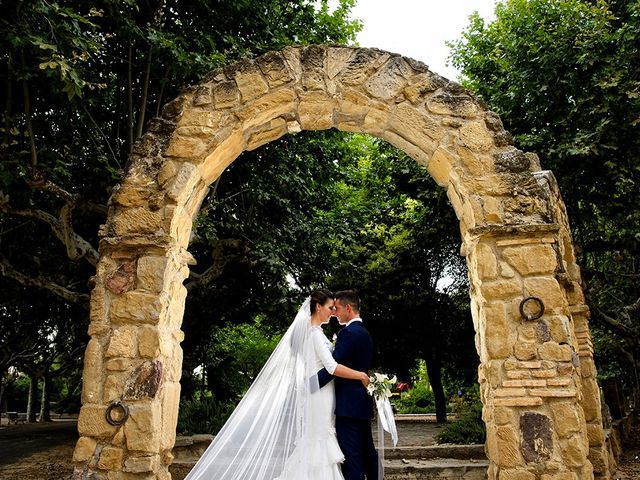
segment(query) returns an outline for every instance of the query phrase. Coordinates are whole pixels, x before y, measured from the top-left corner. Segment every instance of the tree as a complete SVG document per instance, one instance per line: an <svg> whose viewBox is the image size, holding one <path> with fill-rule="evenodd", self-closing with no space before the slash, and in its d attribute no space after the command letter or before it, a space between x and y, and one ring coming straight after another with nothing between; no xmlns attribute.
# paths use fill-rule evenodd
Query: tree
<svg viewBox="0 0 640 480"><path fill-rule="evenodd" d="M496 5L496 19L486 24L478 15L473 15L461 40L452 43L452 62L463 72L463 83L479 94L500 116L520 147L539 152L543 166L552 169L558 180L567 208L585 282L585 292L595 321L618 338L617 347L622 354L621 361L637 373L634 380L624 379L639 395L640 330L638 319L640 308L638 257L640 241L640 169L637 164L640 141L640 74L636 66L640 58L640 6L638 2L623 0L599 1L507 0Z"/></svg>
<svg viewBox="0 0 640 480"><path fill-rule="evenodd" d="M88 308L89 280L98 259L97 232L105 219L107 198L121 176L134 142L141 136L145 125L185 85L195 82L213 69L247 56L256 55L295 43L352 43L360 24L347 19L354 0L342 0L331 13L325 1L296 0L291 2L234 0L154 1L143 2L102 0L80 1L9 0L3 3L3 15L0 21L0 39L5 47L0 55L2 122L0 136L0 271L3 281L32 293L22 298L21 308L38 307L48 311L44 299L60 310L68 309L73 323L86 330L87 314L68 305L78 305ZM189 279L191 299L223 271L217 266L242 263L242 247L232 238L219 238L217 245L198 245L215 261ZM21 325L24 331L33 323L16 310L2 317L2 331L9 322ZM37 344L42 360L56 370L62 360L44 351L51 345L44 340ZM85 344L82 336L72 336L77 342L70 350ZM33 329L29 339L41 330ZM33 321L42 319L37 311ZM57 332L67 327L60 323Z"/></svg>

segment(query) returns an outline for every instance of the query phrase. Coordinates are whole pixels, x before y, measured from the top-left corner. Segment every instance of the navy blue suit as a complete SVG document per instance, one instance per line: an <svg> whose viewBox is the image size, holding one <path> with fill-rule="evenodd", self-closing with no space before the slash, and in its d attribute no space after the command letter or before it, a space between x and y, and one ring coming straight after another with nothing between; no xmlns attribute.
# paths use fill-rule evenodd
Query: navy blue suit
<svg viewBox="0 0 640 480"><path fill-rule="evenodd" d="M373 415L373 399L359 380L350 380L332 376L324 369L318 372L318 379L320 388L335 378L336 407L335 411L336 419L336 430L338 442L345 456L345 461L342 466L342 470L345 480L364 480L365 476L369 480L377 480L378 474L378 457L373 442L371 430L371 419ZM338 335L333 356L336 362L355 370L367 372L371 365L373 354L373 347L371 337L361 321L354 321L344 328Z"/></svg>

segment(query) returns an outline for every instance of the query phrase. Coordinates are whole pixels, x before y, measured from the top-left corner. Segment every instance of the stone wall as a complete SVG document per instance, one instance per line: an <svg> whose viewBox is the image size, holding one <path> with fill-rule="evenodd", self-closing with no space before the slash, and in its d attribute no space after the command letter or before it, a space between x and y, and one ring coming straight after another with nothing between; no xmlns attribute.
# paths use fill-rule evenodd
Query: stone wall
<svg viewBox="0 0 640 480"><path fill-rule="evenodd" d="M83 402L78 425L80 436L74 456L75 478L110 479L168 479L177 418L183 335L180 329L187 290L181 285L193 260L187 249L192 222L211 183L245 150L253 150L288 133L332 128L370 134L386 140L425 166L436 182L445 189L460 222L463 255L467 257L471 286L472 312L480 361L479 374L488 439L489 478L504 480L562 480L610 477L604 448L597 387L585 307L566 216L553 175L541 171L537 156L516 150L498 118L458 85L430 72L425 64L384 51L344 47L310 46L277 51L214 72L166 106L161 117L153 120L133 151L125 178L112 195L107 223L101 230L100 258L91 299L90 341L85 354ZM524 299L534 296L544 303L544 314L536 320L523 318L519 307ZM110 423L105 415L111 409Z"/></svg>

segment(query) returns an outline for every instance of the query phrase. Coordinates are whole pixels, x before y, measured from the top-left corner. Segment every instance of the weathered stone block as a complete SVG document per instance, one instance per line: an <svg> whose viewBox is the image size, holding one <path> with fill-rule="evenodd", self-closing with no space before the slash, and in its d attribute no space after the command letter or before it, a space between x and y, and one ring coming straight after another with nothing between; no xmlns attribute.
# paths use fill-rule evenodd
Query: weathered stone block
<svg viewBox="0 0 640 480"><path fill-rule="evenodd" d="M536 463L551 458L554 450L551 423L550 419L545 415L532 412L525 412L520 417L520 430L522 441L521 448L523 457L527 463Z"/></svg>
<svg viewBox="0 0 640 480"><path fill-rule="evenodd" d="M486 282L482 282L481 290L482 294L485 299L508 299L522 293L522 283L516 278L512 279L504 279Z"/></svg>
<svg viewBox="0 0 640 480"><path fill-rule="evenodd" d="M107 423L105 416L106 407L101 405L82 405L78 418L78 431L81 436L100 438L105 438L113 436L118 428Z"/></svg>
<svg viewBox="0 0 640 480"><path fill-rule="evenodd" d="M543 400L539 397L532 396L532 397L503 398L496 398L493 402L495 406L516 407L539 406L543 404Z"/></svg>
<svg viewBox="0 0 640 480"><path fill-rule="evenodd" d="M283 116L294 111L294 103L296 96L294 91L287 89L280 89L271 92L251 102L245 104L244 108L236 113L243 122L243 126L245 130L265 123L277 117Z"/></svg>
<svg viewBox="0 0 640 480"><path fill-rule="evenodd" d="M556 430L560 437L568 437L575 433L581 432L583 427L580 416L576 409L576 405L572 403L562 402L552 402L550 406L553 417Z"/></svg>
<svg viewBox="0 0 640 480"><path fill-rule="evenodd" d="M157 358L161 352L160 348L161 342L160 337L160 333L157 327L148 326L144 326L139 328L138 347L139 355L143 358Z"/></svg>
<svg viewBox="0 0 640 480"><path fill-rule="evenodd" d="M97 403L101 401L102 393L102 385L103 351L99 342L95 339L91 339L89 342L85 351L84 360L82 399L83 404Z"/></svg>
<svg viewBox="0 0 640 480"><path fill-rule="evenodd" d="M522 276L528 275L554 272L557 266L557 258L554 250L550 244L542 244L540 245L525 245L514 248L507 248L503 250L502 255L518 272Z"/></svg>
<svg viewBox="0 0 640 480"><path fill-rule="evenodd" d="M106 354L107 357L116 357L133 358L137 355L136 340L136 327L129 327L125 326L113 330L110 338Z"/></svg>
<svg viewBox="0 0 640 480"><path fill-rule="evenodd" d="M84 436L81 436L76 444L73 455L73 462L88 462L94 454L97 444L96 440L92 438Z"/></svg>
<svg viewBox="0 0 640 480"><path fill-rule="evenodd" d="M105 287L112 293L119 295L131 290L135 287L135 277L136 263L132 261L125 261L118 266L116 270L107 275L105 281Z"/></svg>
<svg viewBox="0 0 640 480"><path fill-rule="evenodd" d="M474 255L476 262L477 273L480 279L485 280L495 279L498 275L498 265L496 257L491 246L484 243L479 243L474 251Z"/></svg>
<svg viewBox="0 0 640 480"><path fill-rule="evenodd" d="M158 360L147 361L142 364L135 370L127 381L124 387L124 398L127 400L139 400L145 398L155 398L161 384L163 377L163 364Z"/></svg>
<svg viewBox="0 0 640 480"><path fill-rule="evenodd" d="M137 262L137 269L136 273L137 277L137 289L148 292L158 293L162 291L164 287L165 274L168 264L168 259L163 256L145 256L139 258Z"/></svg>
<svg viewBox="0 0 640 480"><path fill-rule="evenodd" d="M276 87L292 81L293 77L287 66L285 59L279 52L271 52L258 58L256 61L271 88Z"/></svg>
<svg viewBox="0 0 640 480"><path fill-rule="evenodd" d="M427 166L427 169L430 175L439 186L446 186L449 180L449 176L451 171L452 165L455 164L455 160L450 153L443 149L439 148L433 154ZM459 212L458 216L462 215Z"/></svg>
<svg viewBox="0 0 640 480"><path fill-rule="evenodd" d="M518 448L519 440L515 430L512 426L508 425L496 427L496 445L498 454L495 462L502 468L508 468L523 465L523 461Z"/></svg>
<svg viewBox="0 0 640 480"><path fill-rule="evenodd" d="M538 347L538 353L541 359L545 360L549 360L559 362L566 362L571 361L572 357L572 350L570 346L565 344L561 345L553 341L549 341L544 343Z"/></svg>
<svg viewBox="0 0 640 480"><path fill-rule="evenodd" d="M235 71L235 81L241 94L242 101L244 102L252 100L261 96L268 92L269 88L259 68L255 63L248 61L243 61Z"/></svg>
<svg viewBox="0 0 640 480"><path fill-rule="evenodd" d="M336 78L344 85L348 85L352 86L361 84L368 80L372 74L376 72L391 56L385 52L377 51L370 49L358 49L341 70Z"/></svg>
<svg viewBox="0 0 640 480"><path fill-rule="evenodd" d="M168 450L173 448L175 441L177 421L178 419L178 408L180 397L180 386L179 382L166 382L162 392L162 429L160 446L162 450Z"/></svg>
<svg viewBox="0 0 640 480"><path fill-rule="evenodd" d="M282 118L277 118L268 123L267 128L261 128L251 133L247 141L247 145L246 150L250 151L279 138L288 132L288 126L286 121Z"/></svg>
<svg viewBox="0 0 640 480"><path fill-rule="evenodd" d="M128 370L131 366L132 360L128 358L111 358L106 362L105 367L107 371L124 371Z"/></svg>
<svg viewBox="0 0 640 480"><path fill-rule="evenodd" d="M436 150L438 141L444 136L444 130L437 120L431 118L418 110L408 102L398 105L390 118L389 128L397 134L409 141L415 144L429 155Z"/></svg>
<svg viewBox="0 0 640 480"><path fill-rule="evenodd" d="M389 100L397 97L404 88L407 83L407 79L412 73L411 69L401 57L394 57L384 64L382 68L372 75L364 85L364 89L375 98Z"/></svg>
<svg viewBox="0 0 640 480"><path fill-rule="evenodd" d="M508 407L499 406L495 406L493 410L493 419L496 425L500 425L511 424L513 421L513 416L514 410Z"/></svg>
<svg viewBox="0 0 640 480"><path fill-rule="evenodd" d="M148 456L131 456L125 461L123 471L133 473L154 472L160 465L159 455L152 455Z"/></svg>
<svg viewBox="0 0 640 480"><path fill-rule="evenodd" d="M110 311L111 320L116 323L157 324L160 318L163 306L160 297L156 294L142 292L137 290L128 292L113 299ZM126 355L108 355L111 356L128 356Z"/></svg>
<svg viewBox="0 0 640 480"><path fill-rule="evenodd" d="M481 111L478 104L470 95L464 94L453 94L443 89L433 94L427 102L427 107L430 112L437 114L471 118L478 115Z"/></svg>
<svg viewBox="0 0 640 480"><path fill-rule="evenodd" d="M172 199L178 204L181 205L185 203L187 199L193 195L194 190L202 179L198 166L188 162L184 162L181 166L177 173L167 184L165 188L167 196Z"/></svg>
<svg viewBox="0 0 640 480"><path fill-rule="evenodd" d="M517 359L525 361L528 360L534 360L537 356L537 344L532 342L517 341L514 347L514 354Z"/></svg>
<svg viewBox="0 0 640 480"><path fill-rule="evenodd" d="M486 347L489 357L493 359L506 358L511 355L514 341L508 318L507 318L504 305L500 303L488 303L484 308L485 325L484 334Z"/></svg>
<svg viewBox="0 0 640 480"><path fill-rule="evenodd" d="M334 107L333 103L326 100L317 101L311 100L301 100L298 107L299 119L301 127L305 130L324 130L333 127L333 113Z"/></svg>
<svg viewBox="0 0 640 480"><path fill-rule="evenodd" d="M104 403L109 403L118 400L122 397L124 385L124 379L123 374L120 373L116 374L111 374L107 376L105 381L104 388L104 395L103 399Z"/></svg>
<svg viewBox="0 0 640 480"><path fill-rule="evenodd" d="M124 454L124 452L122 448L107 446L102 449L98 463L98 468L106 470L121 470Z"/></svg>
<svg viewBox="0 0 640 480"><path fill-rule="evenodd" d="M464 145L473 151L478 152L485 152L493 146L493 139L490 133L487 129L483 121L473 122L464 124L460 129L460 139Z"/></svg>
<svg viewBox="0 0 640 480"><path fill-rule="evenodd" d="M436 76L430 72L426 72L412 78L411 84L404 88L403 92L406 98L415 105L421 103L426 99L428 94L443 86L444 83L441 77Z"/></svg>
<svg viewBox="0 0 640 480"><path fill-rule="evenodd" d="M128 449L142 452L156 453L160 453L161 410L159 401L156 400L139 404L130 405L130 416L124 427L126 439L126 444Z"/></svg>
<svg viewBox="0 0 640 480"><path fill-rule="evenodd" d="M221 82L215 85L212 90L216 107L217 109L234 107L240 103L240 92L235 81L224 81L226 82Z"/></svg>
<svg viewBox="0 0 640 480"><path fill-rule="evenodd" d="M566 466L570 468L581 467L587 462L587 440L580 435L575 435L567 439L560 440L560 448L562 452L562 457Z"/></svg>
<svg viewBox="0 0 640 480"><path fill-rule="evenodd" d="M536 475L523 469L501 469L499 475L498 480L536 480Z"/></svg>
<svg viewBox="0 0 640 480"><path fill-rule="evenodd" d="M115 236L122 236L134 234L155 234L160 230L162 222L162 215L158 212L153 212L145 208L139 207L132 208L120 209L112 218L111 223Z"/></svg>
<svg viewBox="0 0 640 480"><path fill-rule="evenodd" d="M242 129L233 130L229 129L224 136L220 135L219 143L199 166L203 181L207 186L217 179L220 175L242 152L245 146L244 141L244 134ZM258 126L260 123L256 123Z"/></svg>
<svg viewBox="0 0 640 480"><path fill-rule="evenodd" d="M556 279L552 277L532 277L524 279L524 288L526 296L534 296L542 299L545 305L545 312L549 313L560 310L564 310L566 303L562 290Z"/></svg>
<svg viewBox="0 0 640 480"><path fill-rule="evenodd" d="M602 426L599 424L594 423L592 424L587 424L587 434L589 442L589 447L598 447L604 444L605 440L604 432Z"/></svg>

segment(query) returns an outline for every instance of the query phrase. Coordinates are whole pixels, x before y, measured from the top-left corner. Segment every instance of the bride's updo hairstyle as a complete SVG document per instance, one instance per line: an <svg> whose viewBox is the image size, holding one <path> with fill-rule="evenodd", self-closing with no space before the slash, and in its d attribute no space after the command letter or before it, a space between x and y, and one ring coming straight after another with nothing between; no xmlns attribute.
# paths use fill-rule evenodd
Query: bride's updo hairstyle
<svg viewBox="0 0 640 480"><path fill-rule="evenodd" d="M332 292L326 289L318 289L311 292L310 297L310 313L312 316L315 312L318 305L323 305L329 300L333 300L334 296Z"/></svg>

